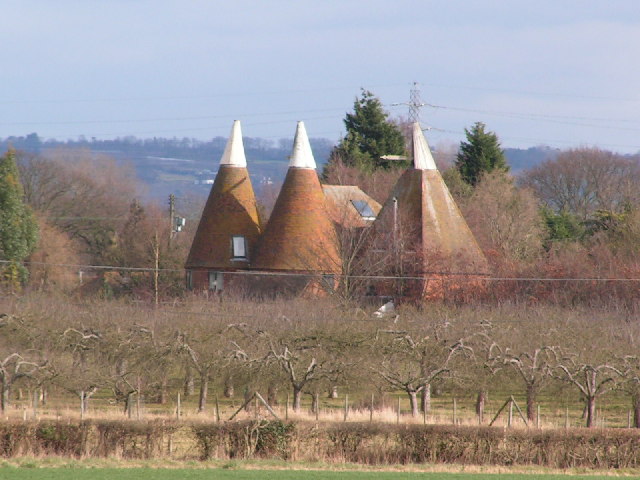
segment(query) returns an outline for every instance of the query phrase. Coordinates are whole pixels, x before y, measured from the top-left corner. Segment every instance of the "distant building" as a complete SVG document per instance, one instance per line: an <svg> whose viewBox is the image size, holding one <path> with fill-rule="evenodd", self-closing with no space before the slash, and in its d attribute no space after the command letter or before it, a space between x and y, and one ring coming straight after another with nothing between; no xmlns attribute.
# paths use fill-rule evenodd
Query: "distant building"
<svg viewBox="0 0 640 480"><path fill-rule="evenodd" d="M390 197L382 206L356 186L320 185L316 165L303 122L298 123L287 174L267 225L261 226L255 197L247 169L239 122L236 120L195 236L186 265L187 285L190 289L214 291L234 290L252 294L322 294L335 288L343 271L344 246L342 240L344 232L371 231L358 254L372 256L380 266L377 273L387 279L391 276L410 276L411 280L387 280L369 285L369 291L379 290L386 295L421 299L442 294L442 288L455 288L470 279L480 278L488 272L487 262L438 171L419 124L414 124L412 146L413 166L405 171L396 184Z"/></svg>

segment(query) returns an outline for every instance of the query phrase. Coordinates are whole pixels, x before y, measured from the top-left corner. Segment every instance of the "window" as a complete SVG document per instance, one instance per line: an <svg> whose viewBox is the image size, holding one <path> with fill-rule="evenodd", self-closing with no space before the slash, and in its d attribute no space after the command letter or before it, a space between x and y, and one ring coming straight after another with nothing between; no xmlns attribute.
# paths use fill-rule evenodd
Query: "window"
<svg viewBox="0 0 640 480"><path fill-rule="evenodd" d="M363 220L368 220L372 221L375 220L376 216L369 204L363 200L351 200L351 202L361 216Z"/></svg>
<svg viewBox="0 0 640 480"><path fill-rule="evenodd" d="M193 288L193 280L192 271L188 270L187 269L186 276L186 286L188 290L192 290Z"/></svg>
<svg viewBox="0 0 640 480"><path fill-rule="evenodd" d="M234 259L243 260L247 260L246 249L246 242L244 236L232 236L232 258Z"/></svg>
<svg viewBox="0 0 640 480"><path fill-rule="evenodd" d="M210 271L208 274L209 286L209 290L216 291L223 291L223 276L222 272L216 272Z"/></svg>

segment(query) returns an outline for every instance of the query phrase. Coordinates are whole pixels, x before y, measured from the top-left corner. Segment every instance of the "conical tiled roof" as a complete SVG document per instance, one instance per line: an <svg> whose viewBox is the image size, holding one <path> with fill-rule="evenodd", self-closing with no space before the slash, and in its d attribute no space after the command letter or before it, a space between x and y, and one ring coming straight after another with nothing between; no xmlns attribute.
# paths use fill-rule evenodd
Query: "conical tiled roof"
<svg viewBox="0 0 640 480"><path fill-rule="evenodd" d="M270 218L255 250L254 259L250 264L253 269L268 270L330 272L340 271L340 263L334 227L326 211L324 194L315 169L315 163L303 123L299 122L297 128L289 169Z"/></svg>
<svg viewBox="0 0 640 480"><path fill-rule="evenodd" d="M416 253L423 263L421 267L424 271L434 270L434 266L429 264L430 259L438 258L440 262L437 269L442 268L443 262L449 271L454 272L485 274L488 270L488 264L472 233L449 191L436 166L419 124L415 123L413 127L413 137L412 146L414 166L403 173L395 185L389 198L385 203L374 225L377 232L391 232L394 228L394 216L397 235L405 237L404 248Z"/></svg>
<svg viewBox="0 0 640 480"><path fill-rule="evenodd" d="M234 121L231 134L220 162L220 166L199 223L186 264L186 268L206 268L225 269L246 268L247 262L251 260L251 254L261 230L254 192L247 169L239 121ZM245 237L246 259L232 259L233 255L232 245L234 236Z"/></svg>

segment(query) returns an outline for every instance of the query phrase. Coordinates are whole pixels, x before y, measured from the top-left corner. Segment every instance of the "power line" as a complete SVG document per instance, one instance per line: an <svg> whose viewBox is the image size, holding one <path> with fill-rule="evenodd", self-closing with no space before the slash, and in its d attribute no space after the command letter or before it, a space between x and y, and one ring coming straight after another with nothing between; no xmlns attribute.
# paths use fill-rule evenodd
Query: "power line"
<svg viewBox="0 0 640 480"><path fill-rule="evenodd" d="M610 277L575 277L567 278L545 277L490 277L484 272L459 272L437 271L427 271L422 275L414 276L376 275L354 275L332 274L335 278L347 277L351 279L366 280L431 280L442 281L444 276L453 277L469 277L474 280L492 282L505 282L509 281L516 282L640 282L640 278ZM187 269L140 267L124 267L109 265L72 264L26 261L24 265L43 266L49 266L84 269L139 272L185 272ZM309 278L327 275L321 272L315 273L293 272L247 271L222 271L226 275L240 275L274 277L302 277ZM9 264L13 262L6 260L0 260L0 264Z"/></svg>
<svg viewBox="0 0 640 480"><path fill-rule="evenodd" d="M181 121L222 119L229 118L234 115L229 114L223 115L209 115L186 117L164 117L135 119L113 120L84 120L62 121L48 121L44 122L36 121L6 122L0 122L0 125L5 126L46 125L71 125L94 124L142 123ZM342 112L343 108L332 108L330 109L300 110L294 111L270 112L262 113L236 114L237 117L245 118L286 115L294 115L321 112L334 112L338 111Z"/></svg>
<svg viewBox="0 0 640 480"><path fill-rule="evenodd" d="M485 110L479 109L471 109L439 105L427 104L426 105L433 108L465 112L480 113L490 115L502 116L527 120L538 120L546 122L589 127L604 128L621 131L640 131L640 128L633 128L614 126L579 123L567 121L569 119L573 119L591 121L600 121L609 123L614 122L640 123L640 121L621 119L621 120L600 118L553 115L545 114L538 114L514 112Z"/></svg>

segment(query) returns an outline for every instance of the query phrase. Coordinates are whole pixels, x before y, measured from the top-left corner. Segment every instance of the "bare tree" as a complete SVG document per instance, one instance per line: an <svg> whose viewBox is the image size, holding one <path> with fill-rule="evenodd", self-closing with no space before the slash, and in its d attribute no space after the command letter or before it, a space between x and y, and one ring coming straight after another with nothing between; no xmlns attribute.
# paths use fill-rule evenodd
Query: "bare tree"
<svg viewBox="0 0 640 480"><path fill-rule="evenodd" d="M450 372L450 364L454 356L467 350L461 338L451 337L447 323L442 323L437 325L420 327L408 325L404 328L397 326L393 328L378 329L372 343L372 356L373 364L369 367L391 386L402 390L408 395L413 416L417 416L419 412L418 403L418 394L440 377Z"/></svg>
<svg viewBox="0 0 640 480"><path fill-rule="evenodd" d="M633 424L635 428L640 428L640 357L636 356L628 355L622 358L622 366L619 384L619 388L630 396L633 410Z"/></svg>
<svg viewBox="0 0 640 480"><path fill-rule="evenodd" d="M530 422L534 421L536 417L537 396L540 390L551 377L552 370L556 362L556 348L549 346L540 346L538 347L533 347L528 350L506 348L500 357L504 364L515 370L525 385L526 393L526 403L527 417Z"/></svg>
<svg viewBox="0 0 640 480"><path fill-rule="evenodd" d="M501 257L510 260L529 260L535 258L541 252L543 232L542 224L538 203L530 190L516 187L513 178L503 172L493 172L482 176L471 197L465 202L464 211L467 222L485 251L492 250L499 252Z"/></svg>
<svg viewBox="0 0 640 480"><path fill-rule="evenodd" d="M10 403L12 386L21 379L32 377L42 368L46 367L46 362L40 361L32 343L32 338L34 334L34 325L27 323L21 318L10 315L3 315L0 321L0 411L5 412Z"/></svg>
<svg viewBox="0 0 640 480"><path fill-rule="evenodd" d="M79 329L70 327L65 329L60 336L60 349L55 356L52 367L55 373L55 382L62 388L78 396L80 403L80 412L82 417L87 412L90 398L105 384L103 366L100 361L100 350L102 346L103 338L102 334L99 330L89 327L83 327Z"/></svg>
<svg viewBox="0 0 640 480"><path fill-rule="evenodd" d="M339 368L331 354L333 340L330 334L319 329L314 329L307 332L290 332L280 331L275 337L271 335L269 341L270 358L275 362L286 376L292 391L292 406L294 411L300 411L303 391L321 381L334 376Z"/></svg>
<svg viewBox="0 0 640 480"><path fill-rule="evenodd" d="M242 328L247 325L217 323L213 323L208 319L190 321L188 328L177 333L176 338L177 351L184 353L199 376L200 383L199 389L198 412L205 412L208 397L209 383L214 374L221 374L233 359L239 358L248 359L247 355L232 337L231 333L240 331L243 336L247 335Z"/></svg>
<svg viewBox="0 0 640 480"><path fill-rule="evenodd" d="M628 158L618 154L596 148L580 148L564 151L556 158L544 162L524 173L521 183L533 189L540 200L556 212L567 212L575 215L584 221L597 210L618 211L626 204L638 204L639 196L637 186L640 181L640 165L637 158Z"/></svg>
<svg viewBox="0 0 640 480"><path fill-rule="evenodd" d="M597 363L590 363L571 354L566 354L559 358L559 362L556 368L560 374L557 377L566 381L576 387L582 394L586 403L586 426L590 428L595 426L596 400L601 396L614 388L622 373L619 368L609 362Z"/></svg>

